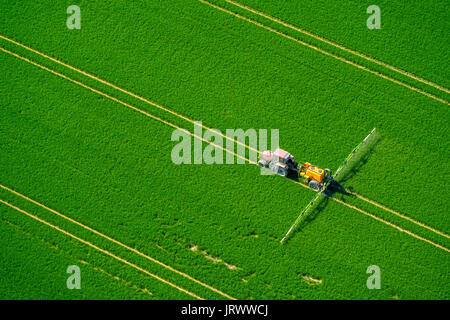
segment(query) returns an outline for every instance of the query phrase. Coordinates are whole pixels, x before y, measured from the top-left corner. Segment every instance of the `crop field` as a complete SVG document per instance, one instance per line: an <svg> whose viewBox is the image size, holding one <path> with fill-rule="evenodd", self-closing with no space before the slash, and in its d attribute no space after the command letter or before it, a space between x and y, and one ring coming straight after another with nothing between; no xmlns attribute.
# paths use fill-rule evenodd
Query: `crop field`
<svg viewBox="0 0 450 320"><path fill-rule="evenodd" d="M295 299L450 299L450 132L450 42L450 9L447 1L377 1L381 14L381 29L369 29L366 22L371 1L239 0L57 1L1 1L0 5L0 299ZM279 131L279 146L293 154L299 162L309 162L335 171L354 148L376 127L377 141L348 169L340 183L341 191L329 192L282 244L280 241L316 193L300 180L262 173L252 158L252 149L246 139L243 155L203 136L209 127L224 133L229 129ZM173 162L174 130L186 132L194 161L190 164ZM234 164L194 164L196 147L233 159ZM68 266L79 266L81 289L70 289ZM71 4L80 7L80 28L68 28ZM378 266L380 288L369 289L370 266ZM195 133L194 120L203 122L200 135Z"/></svg>

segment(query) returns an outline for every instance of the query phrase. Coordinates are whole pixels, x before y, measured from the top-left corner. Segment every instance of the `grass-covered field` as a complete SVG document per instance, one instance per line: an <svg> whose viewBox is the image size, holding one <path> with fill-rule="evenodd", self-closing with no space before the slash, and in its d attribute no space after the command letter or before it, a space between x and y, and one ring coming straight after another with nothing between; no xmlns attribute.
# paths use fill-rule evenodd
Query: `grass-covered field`
<svg viewBox="0 0 450 320"><path fill-rule="evenodd" d="M0 3L0 103L0 208L1 220L0 299L106 299L203 299L448 299L450 295L449 182L449 76L447 31L450 11L445 1L380 2L382 30L368 30L366 24L368 2L284 1L241 0L237 3L223 0L121 1L78 1L82 19L80 31L66 28L66 8L73 3L43 0L38 2L9 1ZM123 102L192 132L192 124L139 99L10 41L9 38L189 118L216 129L280 129L280 146L302 160L335 170L346 156L375 126L382 139L357 170L343 182L343 186L391 210L381 209L360 198L335 194L350 207L331 199L296 230L285 244L278 242L315 193L280 176L263 176L254 165L174 165L171 159L173 128L124 106ZM292 25L410 73L411 77L293 29ZM82 290L66 289L67 266L79 265L82 272ZM381 290L368 290L366 268L377 264L381 270ZM54 209L60 216L38 204Z"/></svg>

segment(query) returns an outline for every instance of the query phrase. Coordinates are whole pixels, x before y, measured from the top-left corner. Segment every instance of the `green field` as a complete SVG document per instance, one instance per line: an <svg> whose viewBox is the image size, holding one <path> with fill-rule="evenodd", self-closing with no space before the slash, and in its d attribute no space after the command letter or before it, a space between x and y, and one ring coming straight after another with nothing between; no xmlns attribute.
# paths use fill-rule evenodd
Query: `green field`
<svg viewBox="0 0 450 320"><path fill-rule="evenodd" d="M0 255L0 299L342 299L450 299L450 268L449 169L450 73L448 36L450 11L445 1L380 1L382 29L370 31L366 26L368 1L287 1L238 0L238 4L226 0L116 1L77 1L81 11L81 30L69 30L66 25L68 2L43 0L38 2L9 1L0 3L0 187L1 246ZM281 245L280 240L315 193L279 176L261 176L259 168L251 164L175 165L171 160L173 127L129 108L124 103L193 132L193 125L176 115L184 116L224 132L228 129L279 129L281 146L299 159L336 170L346 156L376 126L380 141L341 184L365 198L335 193L345 204L329 199ZM66 284L68 265L81 266L81 290L68 290ZM381 290L368 290L366 268L376 264L381 270ZM159 109L138 97L150 100L178 114ZM331 44L301 32L298 28L329 40ZM364 54L370 60L336 46ZM384 205L385 210L363 199Z"/></svg>

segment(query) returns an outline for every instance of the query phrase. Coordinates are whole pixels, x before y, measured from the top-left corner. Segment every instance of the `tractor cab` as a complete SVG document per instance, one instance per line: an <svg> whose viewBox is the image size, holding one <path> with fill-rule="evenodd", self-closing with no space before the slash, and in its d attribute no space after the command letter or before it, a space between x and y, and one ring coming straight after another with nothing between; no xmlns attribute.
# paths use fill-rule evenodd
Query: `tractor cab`
<svg viewBox="0 0 450 320"><path fill-rule="evenodd" d="M260 159L258 163L261 167L265 167L273 171L278 174L283 176L287 176L290 170L297 171L297 165L293 156L288 152L284 150L278 148L273 152L269 150L262 152Z"/></svg>
<svg viewBox="0 0 450 320"><path fill-rule="evenodd" d="M275 161L288 165L290 168L295 165L295 158L288 152L284 150L277 148L273 154L273 157Z"/></svg>

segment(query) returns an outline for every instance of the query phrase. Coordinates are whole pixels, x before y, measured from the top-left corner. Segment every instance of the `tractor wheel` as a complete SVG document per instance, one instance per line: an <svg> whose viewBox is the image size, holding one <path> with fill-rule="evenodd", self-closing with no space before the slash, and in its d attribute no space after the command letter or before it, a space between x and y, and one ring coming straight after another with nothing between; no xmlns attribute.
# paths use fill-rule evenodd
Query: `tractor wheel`
<svg viewBox="0 0 450 320"><path fill-rule="evenodd" d="M278 172L281 176L286 177L288 175L288 171L282 168L280 168L279 167Z"/></svg>
<svg viewBox="0 0 450 320"><path fill-rule="evenodd" d="M320 191L321 187L320 183L319 182L315 180L311 180L308 184L310 188L316 191Z"/></svg>

